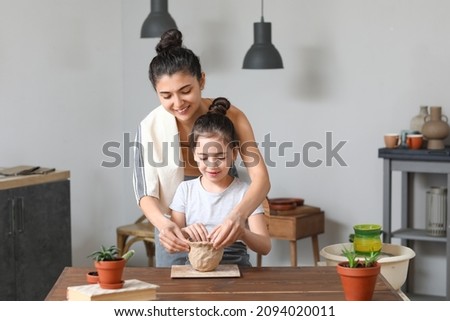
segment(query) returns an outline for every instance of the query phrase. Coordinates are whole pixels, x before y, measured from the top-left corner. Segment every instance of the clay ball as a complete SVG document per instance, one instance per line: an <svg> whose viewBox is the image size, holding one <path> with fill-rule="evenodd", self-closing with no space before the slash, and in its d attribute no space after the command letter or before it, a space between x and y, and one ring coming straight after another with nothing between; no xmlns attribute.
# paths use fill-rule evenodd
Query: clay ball
<svg viewBox="0 0 450 321"><path fill-rule="evenodd" d="M198 271L205 272L214 270L219 264L222 258L223 254L223 248L216 250L210 242L203 241L201 242L190 242L190 251L188 256L191 264L194 269Z"/></svg>

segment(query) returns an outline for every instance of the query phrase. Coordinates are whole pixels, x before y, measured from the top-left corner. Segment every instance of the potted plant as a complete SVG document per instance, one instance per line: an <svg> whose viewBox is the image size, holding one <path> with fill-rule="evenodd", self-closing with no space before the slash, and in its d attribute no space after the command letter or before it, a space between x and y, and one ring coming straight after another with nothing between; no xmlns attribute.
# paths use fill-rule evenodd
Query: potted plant
<svg viewBox="0 0 450 321"><path fill-rule="evenodd" d="M348 249L344 247L342 254L346 257L347 261L339 262L337 265L337 271L340 277L346 300L357 301L367 301L372 299L373 294L378 276L380 272L381 265L377 262L380 255L380 251L373 251L363 259L359 259L354 249Z"/></svg>
<svg viewBox="0 0 450 321"><path fill-rule="evenodd" d="M129 258L134 254L134 250L130 250L121 257L118 256L119 251L117 247L113 245L107 248L102 245L100 250L91 253L88 257L93 258L95 263L95 267L98 273L98 282L101 287L107 289L117 289L122 287L124 282L122 278L124 268Z"/></svg>

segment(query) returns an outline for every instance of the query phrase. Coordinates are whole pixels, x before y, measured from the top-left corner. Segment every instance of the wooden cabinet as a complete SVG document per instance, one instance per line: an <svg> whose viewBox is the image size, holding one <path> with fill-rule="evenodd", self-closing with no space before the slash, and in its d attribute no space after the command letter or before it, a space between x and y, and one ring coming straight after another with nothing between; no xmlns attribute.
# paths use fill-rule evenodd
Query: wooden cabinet
<svg viewBox="0 0 450 321"><path fill-rule="evenodd" d="M44 300L46 296L62 271L67 266L71 266L71 231L70 208L70 184L68 171L57 171L51 174L41 175L34 175L0 179L0 258L0 300Z"/></svg>

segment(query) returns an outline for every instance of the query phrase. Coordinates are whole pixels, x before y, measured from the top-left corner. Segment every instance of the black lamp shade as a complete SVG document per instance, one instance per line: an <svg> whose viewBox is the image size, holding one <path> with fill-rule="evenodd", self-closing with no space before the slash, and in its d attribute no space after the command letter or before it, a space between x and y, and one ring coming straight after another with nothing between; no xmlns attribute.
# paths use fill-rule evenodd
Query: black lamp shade
<svg viewBox="0 0 450 321"><path fill-rule="evenodd" d="M248 51L244 59L243 65L243 69L279 69L283 68L283 64L281 56L278 51L275 47L271 42L271 23L262 21L254 23L254 43Z"/></svg>
<svg viewBox="0 0 450 321"><path fill-rule="evenodd" d="M151 0L151 11L145 20L142 26L141 31L141 38L150 38L161 37L162 33L170 29L177 29L176 23L169 13L168 10L168 0Z"/></svg>

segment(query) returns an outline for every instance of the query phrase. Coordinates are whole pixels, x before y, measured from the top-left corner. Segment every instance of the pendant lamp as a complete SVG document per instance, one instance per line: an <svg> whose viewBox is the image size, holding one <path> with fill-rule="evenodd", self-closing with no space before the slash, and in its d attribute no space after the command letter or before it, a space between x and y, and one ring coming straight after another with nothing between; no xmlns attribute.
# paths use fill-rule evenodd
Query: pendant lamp
<svg viewBox="0 0 450 321"><path fill-rule="evenodd" d="M271 41L271 23L267 22L264 22L263 11L263 0L261 0L261 22L254 23L254 43L246 53L243 64L243 69L279 69L283 68L283 64L281 56Z"/></svg>
<svg viewBox="0 0 450 321"><path fill-rule="evenodd" d="M168 10L168 0L150 0L151 11L145 20L142 26L141 31L141 38L150 38L161 37L162 33L170 29L177 29L176 23L169 13Z"/></svg>

